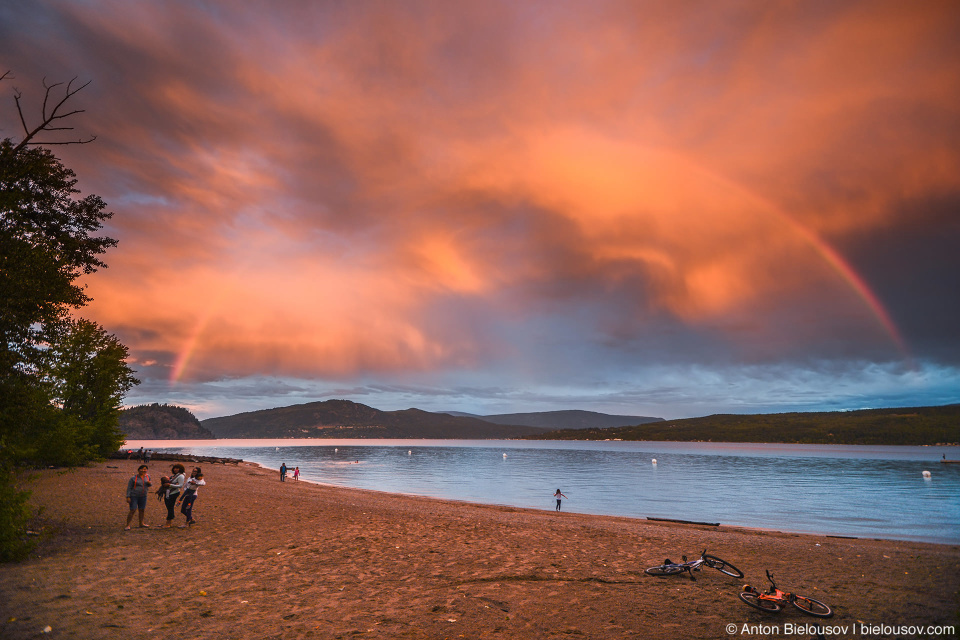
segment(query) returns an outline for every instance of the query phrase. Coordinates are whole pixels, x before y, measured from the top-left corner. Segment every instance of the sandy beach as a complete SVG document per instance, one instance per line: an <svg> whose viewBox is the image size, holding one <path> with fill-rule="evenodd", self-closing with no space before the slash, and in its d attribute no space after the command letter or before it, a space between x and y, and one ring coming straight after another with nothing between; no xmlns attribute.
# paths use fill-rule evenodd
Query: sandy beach
<svg viewBox="0 0 960 640"><path fill-rule="evenodd" d="M639 638L810 637L809 628L818 621L793 609L768 615L743 605L736 596L744 582L766 588L765 569L773 570L781 587L827 602L836 616L823 622L836 637L928 637L897 628L951 625L960 630L960 546L839 538L595 516L539 510L468 504L288 481L280 484L278 473L249 464L204 466L206 482L194 509L197 525L160 530L166 510L151 496L145 518L152 528L125 530L125 481L136 472L136 461L116 460L73 471L45 470L30 484L33 505L42 507L40 545L28 561L0 566L0 637L12 640L31 638L292 638ZM685 577L654 578L642 569L682 555L696 556L704 549L733 563L746 574L742 581L705 568L694 582ZM153 462L150 472L156 484L172 463Z"/></svg>

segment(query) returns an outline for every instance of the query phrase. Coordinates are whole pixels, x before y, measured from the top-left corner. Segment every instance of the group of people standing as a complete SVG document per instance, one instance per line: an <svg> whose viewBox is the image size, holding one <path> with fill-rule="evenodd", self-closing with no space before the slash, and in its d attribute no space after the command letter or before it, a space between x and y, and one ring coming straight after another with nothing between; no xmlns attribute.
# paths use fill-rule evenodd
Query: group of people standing
<svg viewBox="0 0 960 640"><path fill-rule="evenodd" d="M180 511L186 518L186 525L195 524L192 511L194 503L198 496L198 489L206 484L200 467L195 467L188 479L185 474L185 467L177 462L171 468L171 475L162 477L160 488L155 492L159 501L163 500L167 510L166 522L160 528L171 528L175 519L175 510L177 505L182 505ZM146 464L142 464L138 467L137 474L129 479L127 485L126 497L129 507L125 530L130 530L134 513L138 513L139 527L147 529L150 525L143 523L148 494L148 490L152 485Z"/></svg>
<svg viewBox="0 0 960 640"><path fill-rule="evenodd" d="M280 469L280 481L285 482L289 470L285 463L282 463ZM292 476L295 481L299 480L300 471L298 466L292 471Z"/></svg>

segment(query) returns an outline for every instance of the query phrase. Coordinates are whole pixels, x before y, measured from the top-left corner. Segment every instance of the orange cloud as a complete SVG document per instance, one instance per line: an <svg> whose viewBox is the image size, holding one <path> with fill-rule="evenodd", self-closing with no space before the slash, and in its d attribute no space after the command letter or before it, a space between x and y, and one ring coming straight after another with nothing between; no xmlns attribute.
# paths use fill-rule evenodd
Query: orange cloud
<svg viewBox="0 0 960 640"><path fill-rule="evenodd" d="M516 352L520 361L542 357L531 334L552 345L589 339L605 345L661 335L665 324L684 336L698 332L746 354L757 339L741 330L745 319L764 329L763 353L828 352L836 342L860 342L853 352L890 354L891 317L876 323L884 301L871 291L884 283L856 274L842 252L871 234L933 223L904 217L905 203L956 196L960 164L955 104L960 103L957 11L952 3L851 3L814 8L803 3L739 7L716 3L688 13L674 5L608 4L538 7L506 3L330 7L306 3L262 14L248 6L206 12L185 6L162 12L130 3L107 3L109 12L62 8L76 38L60 43L66 57L82 53L107 98L89 113L104 132L103 145L64 153L95 159L81 184L111 201L120 246L90 283L98 321L127 330L134 351L169 368L174 378L269 373L341 377L368 372L480 367L493 353Z"/></svg>

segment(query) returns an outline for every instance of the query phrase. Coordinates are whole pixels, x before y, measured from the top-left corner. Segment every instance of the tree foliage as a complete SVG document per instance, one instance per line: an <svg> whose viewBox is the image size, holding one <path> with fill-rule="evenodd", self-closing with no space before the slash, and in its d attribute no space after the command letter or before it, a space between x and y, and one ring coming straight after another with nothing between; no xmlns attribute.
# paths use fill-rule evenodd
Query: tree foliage
<svg viewBox="0 0 960 640"><path fill-rule="evenodd" d="M9 138L0 141L0 560L22 555L27 496L14 482L14 472L25 467L49 465L74 466L107 455L123 444L118 422L123 395L137 382L126 362L127 348L96 323L73 316L89 299L78 279L106 266L101 256L118 242L98 232L111 216L102 199L95 195L80 196L76 175L49 150L39 145L72 143L39 140L37 135L70 130L63 120L82 111L65 109L68 99L85 86L75 87L71 83L44 85L45 93L39 126L29 127L22 107L20 91L13 92L25 135L18 143Z"/></svg>
<svg viewBox="0 0 960 640"><path fill-rule="evenodd" d="M176 440L195 439L214 439L214 435L208 429L204 428L194 414L185 408L173 405L154 403L155 404L134 406L123 410L120 416L120 428L130 440L157 440L172 439Z"/></svg>

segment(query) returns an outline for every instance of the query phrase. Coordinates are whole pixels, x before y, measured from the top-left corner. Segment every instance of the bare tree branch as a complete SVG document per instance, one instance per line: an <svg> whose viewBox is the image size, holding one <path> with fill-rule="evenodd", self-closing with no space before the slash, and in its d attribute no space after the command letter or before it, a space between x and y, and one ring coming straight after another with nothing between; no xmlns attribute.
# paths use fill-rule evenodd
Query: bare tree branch
<svg viewBox="0 0 960 640"><path fill-rule="evenodd" d="M42 122L37 126L31 129L27 124L21 101L22 94L15 86L14 91L14 97L19 117L24 130L24 137L14 148L14 152L28 145L55 145L86 144L94 141L97 136L92 136L86 139L59 141L45 141L33 140L42 132L66 131L74 129L68 126L52 126L59 121L84 112L83 108L61 113L61 109L71 97L89 85L92 81L87 82L75 88L73 84L77 77L75 77L65 84L64 95L53 104L52 100L54 91L57 87L64 86L62 82L48 85L45 78L43 84L45 91L41 112ZM7 71L0 79L4 78L11 72Z"/></svg>

